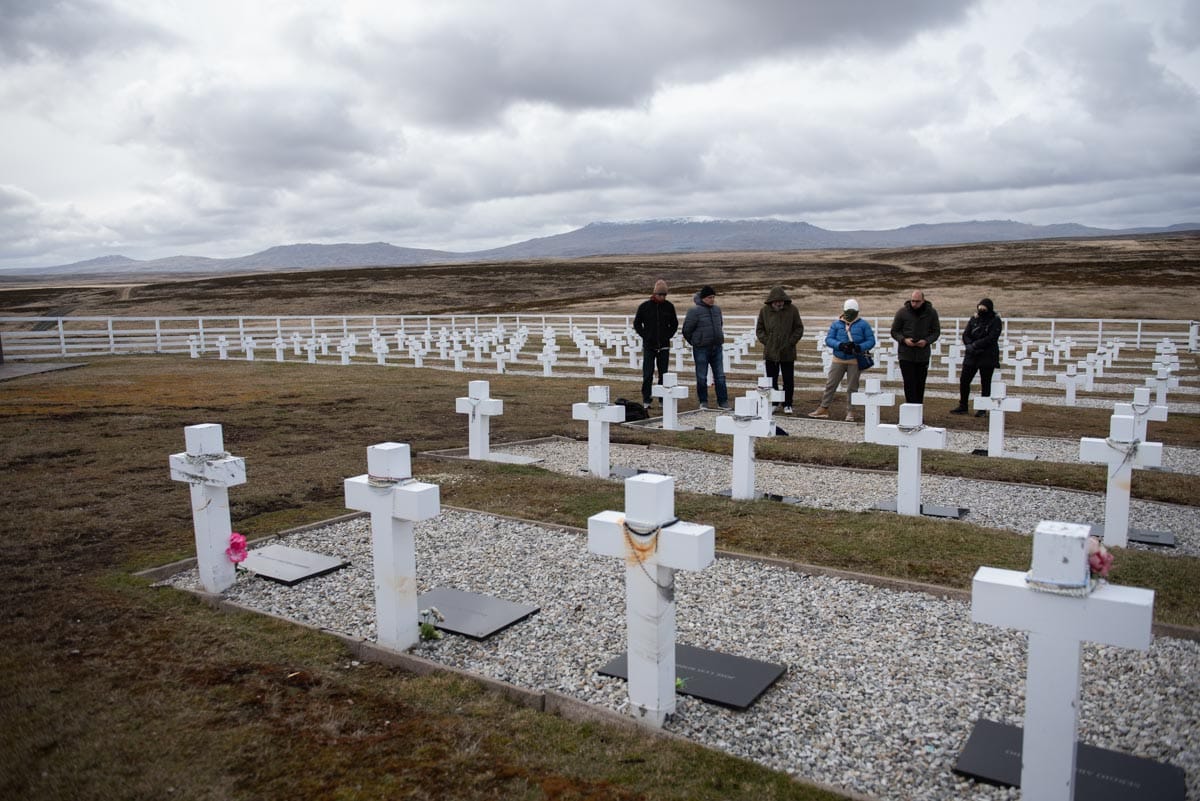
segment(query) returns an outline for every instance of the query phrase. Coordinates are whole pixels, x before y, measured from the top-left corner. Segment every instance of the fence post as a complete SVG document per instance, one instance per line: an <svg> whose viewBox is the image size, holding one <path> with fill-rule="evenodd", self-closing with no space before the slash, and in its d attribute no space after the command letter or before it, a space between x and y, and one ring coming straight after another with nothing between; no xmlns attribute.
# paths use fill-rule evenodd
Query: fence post
<svg viewBox="0 0 1200 801"><path fill-rule="evenodd" d="M1142 322L1140 319L1137 323L1136 334L1136 343L1135 348L1139 350L1141 349L1142 329Z"/></svg>
<svg viewBox="0 0 1200 801"><path fill-rule="evenodd" d="M111 317L107 319L107 330L110 354L115 354L115 342L113 326L113 320Z"/></svg>
<svg viewBox="0 0 1200 801"><path fill-rule="evenodd" d="M1189 326L1189 352L1196 352L1200 343L1200 322L1194 321L1190 321Z"/></svg>
<svg viewBox="0 0 1200 801"><path fill-rule="evenodd" d="M161 327L160 326L161 321L159 318L155 318L155 329L156 351L161 354L162 350Z"/></svg>

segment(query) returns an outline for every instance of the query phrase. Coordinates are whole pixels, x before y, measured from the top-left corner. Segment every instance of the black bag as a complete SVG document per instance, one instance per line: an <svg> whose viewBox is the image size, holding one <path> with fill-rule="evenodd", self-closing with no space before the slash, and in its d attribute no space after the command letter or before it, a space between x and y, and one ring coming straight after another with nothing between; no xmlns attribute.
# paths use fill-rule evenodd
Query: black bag
<svg viewBox="0 0 1200 801"><path fill-rule="evenodd" d="M616 405L620 405L625 407L625 422L645 420L649 419L649 415L645 407L640 403L622 398L618 398L615 402Z"/></svg>
<svg viewBox="0 0 1200 801"><path fill-rule="evenodd" d="M862 353L858 354L857 359L858 366L861 372L874 366L875 362L870 352L867 351Z"/></svg>

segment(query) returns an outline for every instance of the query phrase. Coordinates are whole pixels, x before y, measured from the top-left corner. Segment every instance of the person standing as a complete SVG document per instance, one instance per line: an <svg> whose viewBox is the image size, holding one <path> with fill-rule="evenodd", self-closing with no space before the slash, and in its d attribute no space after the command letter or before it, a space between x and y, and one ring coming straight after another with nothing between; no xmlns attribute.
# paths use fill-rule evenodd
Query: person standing
<svg viewBox="0 0 1200 801"><path fill-rule="evenodd" d="M638 305L633 324L635 332L643 339L642 377L642 403L649 409L653 402L651 389L656 367L658 375L658 384L662 385L662 375L669 370L670 341L678 329L679 323L674 305L667 300L668 286L664 280L660 279L654 284L652 297Z"/></svg>
<svg viewBox="0 0 1200 801"><path fill-rule="evenodd" d="M898 359L903 381L906 403L922 404L931 355L931 345L940 337L940 324L937 312L921 290L913 290L910 297L895 315L890 332L893 339L898 342Z"/></svg>
<svg viewBox="0 0 1200 801"><path fill-rule="evenodd" d="M858 360L859 356L868 352L876 345L876 338L869 324L859 316L859 303L853 298L844 301L842 315L833 321L828 330L825 343L833 351L825 389L819 407L807 415L812 418L829 419L829 410L838 387L844 377L848 379L846 420L852 423L855 419L849 398L858 391L861 372Z"/></svg>
<svg viewBox="0 0 1200 801"><path fill-rule="evenodd" d="M763 347L763 357L767 377L771 377L773 389L779 389L779 379L782 374L784 397L783 413L793 414L794 376L797 344L803 336L804 329L800 314L781 285L770 290L767 299L758 315L756 325L756 337Z"/></svg>
<svg viewBox="0 0 1200 801"><path fill-rule="evenodd" d="M708 409L708 373L711 368L718 407L723 410L729 409L724 368L723 346L724 340L722 311L716 304L716 291L707 284L693 296L693 305L686 314L682 330L683 339L693 348L697 386L697 398L700 409Z"/></svg>
<svg viewBox="0 0 1200 801"><path fill-rule="evenodd" d="M1000 361L998 341L1002 334L1003 326L1000 316L995 313L993 301L988 298L982 298L977 305L977 312L968 321L961 335L965 350L960 378L960 394L959 405L950 412L954 414L966 414L971 385L977 372L980 376L982 397L990 397L992 375ZM987 411L979 410L975 416L984 416Z"/></svg>

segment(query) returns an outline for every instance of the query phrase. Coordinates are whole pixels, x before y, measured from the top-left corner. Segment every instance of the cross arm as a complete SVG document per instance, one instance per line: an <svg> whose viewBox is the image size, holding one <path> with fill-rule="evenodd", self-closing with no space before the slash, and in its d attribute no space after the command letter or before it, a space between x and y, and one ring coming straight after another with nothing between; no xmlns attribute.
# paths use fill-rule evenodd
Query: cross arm
<svg viewBox="0 0 1200 801"><path fill-rule="evenodd" d="M243 457L206 455L194 456L185 452L171 455L169 459L171 478L174 480L210 486L234 486L246 483L245 461Z"/></svg>
<svg viewBox="0 0 1200 801"><path fill-rule="evenodd" d="M1026 573L984 566L979 568L972 581L971 617L974 622L1027 631L1033 630L1054 636L1139 650L1148 650L1152 637L1154 592L1146 589L1102 584L1086 597L1062 596L1030 589L1025 580Z"/></svg>

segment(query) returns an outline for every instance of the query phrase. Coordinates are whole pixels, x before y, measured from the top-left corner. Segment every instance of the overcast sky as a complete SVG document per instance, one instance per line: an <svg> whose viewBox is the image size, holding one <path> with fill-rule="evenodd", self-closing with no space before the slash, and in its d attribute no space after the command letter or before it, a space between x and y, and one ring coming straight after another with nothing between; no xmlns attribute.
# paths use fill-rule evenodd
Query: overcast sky
<svg viewBox="0 0 1200 801"><path fill-rule="evenodd" d="M1076 222L1110 228L1200 221L1200 0L586 0L302 0L0 0L0 266L43 266L114 254L146 259L174 255L241 256L278 244L384 241L403 246L470 251L566 231L591 222L673 217L780 218L836 229L892 228L914 223L1006 218L1037 224Z"/></svg>

